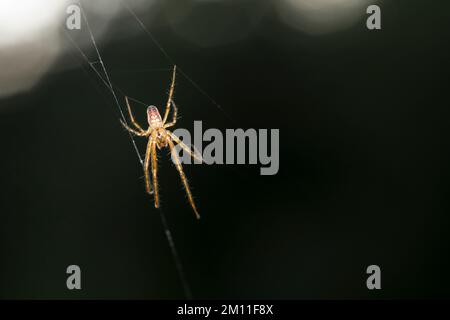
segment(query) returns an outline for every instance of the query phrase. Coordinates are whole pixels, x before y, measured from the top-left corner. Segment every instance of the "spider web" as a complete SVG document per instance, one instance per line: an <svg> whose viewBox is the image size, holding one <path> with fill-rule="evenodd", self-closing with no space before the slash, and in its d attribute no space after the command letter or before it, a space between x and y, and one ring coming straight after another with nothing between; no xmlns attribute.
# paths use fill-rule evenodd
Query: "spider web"
<svg viewBox="0 0 450 320"><path fill-rule="evenodd" d="M82 6L81 1L78 4L81 10L82 17L88 31L90 40L94 48L98 61L91 61L78 44L74 40L65 28L66 35L85 61L105 86L110 93L119 112L120 116L124 123L128 123L124 114L123 110L116 93L117 91L125 95L123 91L112 82L110 77L91 28L89 22L87 15ZM183 288L184 294L187 299L192 299L192 295L189 283L186 276L183 265L180 258L163 210L159 207L158 210L166 238ZM171 65L175 65L175 61L160 44L131 7L124 2L119 0L119 1L136 21L148 37L161 52ZM210 105L214 105L218 109L232 122L235 122L219 104L209 95L190 77L177 65L177 72L188 80L191 85L210 101ZM139 161L140 165L144 168L143 158L142 157L133 135L128 132L132 144ZM147 107L148 104L133 98L128 98ZM157 70L164 71L171 69L152 69L153 71ZM97 65L100 65L100 71L98 70Z"/></svg>

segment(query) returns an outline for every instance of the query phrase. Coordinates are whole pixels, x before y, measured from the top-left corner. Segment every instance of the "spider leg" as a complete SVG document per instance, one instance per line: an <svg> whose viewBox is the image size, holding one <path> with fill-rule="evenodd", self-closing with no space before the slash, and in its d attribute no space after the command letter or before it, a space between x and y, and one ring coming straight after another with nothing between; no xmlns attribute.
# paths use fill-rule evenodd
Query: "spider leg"
<svg viewBox="0 0 450 320"><path fill-rule="evenodd" d="M144 131L140 125L135 121L133 114L131 110L130 104L127 96L125 96L125 98L129 114L130 119L132 124L140 131Z"/></svg>
<svg viewBox="0 0 450 320"><path fill-rule="evenodd" d="M175 81L176 75L176 66L174 66L173 70L171 86L170 86L168 99L166 104L166 108L163 120L163 125L167 120L168 116L172 99L173 94L174 90Z"/></svg>
<svg viewBox="0 0 450 320"><path fill-rule="evenodd" d="M151 150L152 170L153 184L154 190L154 194L155 208L159 208L159 193L157 175L157 162L156 143L156 139L153 139L153 140L151 144Z"/></svg>
<svg viewBox="0 0 450 320"><path fill-rule="evenodd" d="M150 179L149 170L149 165L151 160L152 154L152 148L153 139L151 136L148 141L145 158L144 165L144 171L146 188L146 192L149 194L153 194L153 192Z"/></svg>
<svg viewBox="0 0 450 320"><path fill-rule="evenodd" d="M146 132L141 129L139 131L132 128L127 125L124 121L120 119L120 121L124 128L133 134L137 135L138 136L146 136Z"/></svg>
<svg viewBox="0 0 450 320"><path fill-rule="evenodd" d="M170 127L176 124L177 116L177 110L178 112L176 105L172 99L171 102L173 107L173 111L174 109L173 114L172 121L169 123L164 124L163 127L164 128Z"/></svg>
<svg viewBox="0 0 450 320"><path fill-rule="evenodd" d="M171 131L167 130L166 129L166 134L176 143L181 146L181 148L187 152L195 159L201 163L203 163L203 161L202 157L200 153L195 147L192 143L192 147L193 151L174 134Z"/></svg>
<svg viewBox="0 0 450 320"><path fill-rule="evenodd" d="M167 140L172 154L172 158L179 173L187 194L190 204L195 214L197 219L200 219L200 216L195 205L188 183L187 179L186 178L179 158L175 151L175 148L173 143L170 137L168 137Z"/></svg>

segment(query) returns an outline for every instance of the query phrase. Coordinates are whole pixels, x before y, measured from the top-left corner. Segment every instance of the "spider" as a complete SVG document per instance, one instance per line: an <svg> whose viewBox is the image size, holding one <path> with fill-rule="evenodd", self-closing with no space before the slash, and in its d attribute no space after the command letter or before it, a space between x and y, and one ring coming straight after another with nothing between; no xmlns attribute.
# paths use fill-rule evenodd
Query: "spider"
<svg viewBox="0 0 450 320"><path fill-rule="evenodd" d="M145 130L135 121L127 96L125 98L128 109L130 120L134 128L129 127L124 121L120 120L121 123L128 131L137 136L148 137L148 141L146 151L144 165L144 170L146 190L147 194L152 194L152 191L149 172L149 166L151 161L152 176L154 193L154 202L155 208L159 208L159 194L157 176L157 155L156 148L160 149L168 146L171 152L173 161L183 183L191 206L198 220L200 217L182 167L181 162L175 149L174 142L196 159L202 162L202 158L194 147L194 152L167 128L175 125L177 118L177 108L172 98L173 96L176 74L176 66L174 66L169 94L165 109L164 118L162 118L157 108L152 105L148 106L147 113L148 128ZM171 121L167 123L171 105L173 108L173 116Z"/></svg>

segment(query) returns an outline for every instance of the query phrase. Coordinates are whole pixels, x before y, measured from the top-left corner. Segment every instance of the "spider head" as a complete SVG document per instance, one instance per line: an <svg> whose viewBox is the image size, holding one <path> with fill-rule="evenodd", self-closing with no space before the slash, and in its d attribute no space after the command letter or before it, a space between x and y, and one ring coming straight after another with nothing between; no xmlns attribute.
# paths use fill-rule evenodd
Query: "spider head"
<svg viewBox="0 0 450 320"><path fill-rule="evenodd" d="M160 114L158 110L155 106L149 106L147 109L147 113L148 123L151 128L157 128L162 127L162 119Z"/></svg>

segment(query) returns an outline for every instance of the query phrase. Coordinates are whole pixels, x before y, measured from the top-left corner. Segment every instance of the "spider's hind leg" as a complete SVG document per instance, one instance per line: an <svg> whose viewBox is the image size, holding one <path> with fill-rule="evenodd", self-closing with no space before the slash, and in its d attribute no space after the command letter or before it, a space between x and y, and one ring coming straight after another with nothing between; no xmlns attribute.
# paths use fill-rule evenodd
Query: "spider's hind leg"
<svg viewBox="0 0 450 320"><path fill-rule="evenodd" d="M146 192L151 195L154 193L150 179L149 170L149 165L151 160L152 154L152 141L154 140L150 136L147 146L145 159L144 164L144 172L145 178Z"/></svg>
<svg viewBox="0 0 450 320"><path fill-rule="evenodd" d="M166 131L166 132L173 141L177 144L186 152L196 160L199 162L197 163L202 163L204 162L201 154L197 149L193 143L192 146L192 151L190 147L189 147L184 143L174 134L171 131L167 130Z"/></svg>
<svg viewBox="0 0 450 320"><path fill-rule="evenodd" d="M157 175L157 160L156 145L156 141L152 141L151 146L151 153L152 167L151 165L152 171L153 182L154 196L154 200L155 208L159 208L159 193Z"/></svg>
<svg viewBox="0 0 450 320"><path fill-rule="evenodd" d="M197 219L201 219L197 209L191 192L186 178L179 158L177 154L173 143L170 137L168 137L168 142L171 152L173 161L174 161L176 168L178 171L185 188L190 204L195 214Z"/></svg>

